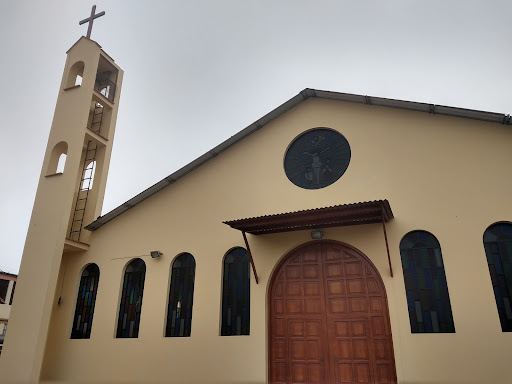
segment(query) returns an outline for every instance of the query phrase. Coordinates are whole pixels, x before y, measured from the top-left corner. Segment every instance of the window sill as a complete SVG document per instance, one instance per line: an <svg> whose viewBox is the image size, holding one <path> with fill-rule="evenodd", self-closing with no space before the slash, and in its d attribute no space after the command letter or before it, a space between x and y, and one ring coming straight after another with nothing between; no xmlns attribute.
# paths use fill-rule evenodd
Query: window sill
<svg viewBox="0 0 512 384"><path fill-rule="evenodd" d="M56 176L61 175L64 173L62 172L56 172L58 173L50 174L45 176L46 178Z"/></svg>
<svg viewBox="0 0 512 384"><path fill-rule="evenodd" d="M62 89L65 91L71 90L77 88L81 87L81 85L74 85L74 86Z"/></svg>

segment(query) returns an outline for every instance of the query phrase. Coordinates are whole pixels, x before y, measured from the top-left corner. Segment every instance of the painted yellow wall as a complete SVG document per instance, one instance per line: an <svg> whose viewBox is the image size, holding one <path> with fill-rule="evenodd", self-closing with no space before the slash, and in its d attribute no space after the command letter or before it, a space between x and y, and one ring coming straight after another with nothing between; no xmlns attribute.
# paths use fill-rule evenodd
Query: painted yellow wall
<svg viewBox="0 0 512 384"><path fill-rule="evenodd" d="M41 382L92 383L265 383L267 379L267 290L274 266L289 250L311 239L308 231L256 236L248 235L261 283L251 282L251 331L249 336L220 337L221 276L223 256L232 246L244 246L241 234L221 222L226 220L378 199L389 199L395 218L386 225L395 277L390 276L381 224L324 229L324 238L338 240L354 246L368 256L380 271L387 291L398 379L399 383L510 383L512 375L508 362L512 335L501 331L482 241L483 232L493 222L512 219L512 179L507 177L512 159L512 132L509 127L473 120L329 100L309 99L191 173L92 233L89 251L63 255L54 301L61 295L64 303L59 307L53 304ZM441 245L456 330L455 334L411 334L398 244L405 233L417 229L428 230L436 236ZM343 134L351 145L352 157L346 173L331 186L318 190L301 190L288 180L283 169L283 157L290 142L303 132L316 127L329 127ZM171 263L180 252L190 252L196 259L195 289L191 338L164 338L164 332ZM142 257L147 266L139 339L115 339L116 323L124 267L134 257ZM96 263L100 269L100 280L91 337L87 340L70 340L70 336L77 290L81 272L88 263ZM161 259L151 259L148 255L151 250L163 251Z"/></svg>

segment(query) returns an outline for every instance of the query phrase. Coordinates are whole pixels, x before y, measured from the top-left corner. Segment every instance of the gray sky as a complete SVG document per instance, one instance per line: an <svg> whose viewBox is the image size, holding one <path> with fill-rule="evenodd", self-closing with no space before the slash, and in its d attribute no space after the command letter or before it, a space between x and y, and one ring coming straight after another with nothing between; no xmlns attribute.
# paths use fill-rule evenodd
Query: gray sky
<svg viewBox="0 0 512 384"><path fill-rule="evenodd" d="M215 146L307 87L335 91L424 102L512 114L511 88L512 2L498 0L424 1L402 0L358 1L245 0L129 1L97 1L97 12L106 11L106 15L95 20L92 36L125 72L112 158L103 211L109 211ZM45 1L1 0L2 18L0 25L1 144L0 161L3 165L0 187L0 269L14 273L18 271L67 51L88 29L77 22L89 16L93 1L49 0Z"/></svg>

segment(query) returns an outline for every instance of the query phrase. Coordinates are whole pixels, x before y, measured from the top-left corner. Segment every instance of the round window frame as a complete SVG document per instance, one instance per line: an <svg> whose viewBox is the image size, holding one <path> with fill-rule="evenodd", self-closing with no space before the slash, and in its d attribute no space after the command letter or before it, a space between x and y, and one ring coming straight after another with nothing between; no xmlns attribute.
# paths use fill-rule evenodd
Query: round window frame
<svg viewBox="0 0 512 384"><path fill-rule="evenodd" d="M335 129L328 127L315 127L304 131L294 137L288 145L284 153L283 160L283 170L288 180L294 185L302 189L309 190L317 190L325 188L330 186L338 181L347 171L351 161L352 155L352 149L349 142L346 137L342 133ZM338 135L345 140L348 151L348 161L342 172L340 171L339 175L332 180L331 182L327 183L321 183L322 185L318 187L311 186L301 185L295 182L289 175L286 167L286 163L289 152L292 147L299 139L305 135L309 134L314 131L318 131L320 130L329 131L333 132Z"/></svg>

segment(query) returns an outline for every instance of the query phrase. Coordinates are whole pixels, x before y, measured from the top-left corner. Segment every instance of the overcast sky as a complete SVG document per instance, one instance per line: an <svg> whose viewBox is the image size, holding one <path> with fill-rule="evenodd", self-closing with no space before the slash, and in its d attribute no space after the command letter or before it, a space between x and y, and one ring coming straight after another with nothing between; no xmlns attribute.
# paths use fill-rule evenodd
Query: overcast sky
<svg viewBox="0 0 512 384"><path fill-rule="evenodd" d="M105 11L107 15L95 20L92 36L125 72L103 214L111 210L220 143L307 87L326 90L424 102L512 114L512 22L512 1L497 0L477 1L424 0L334 1L268 0L106 1L97 1L97 12ZM93 1L59 0L1 0L2 18L0 25L1 144L0 161L0 269L14 273L18 271L67 51L87 31L87 26L79 26L78 21L88 17Z"/></svg>

